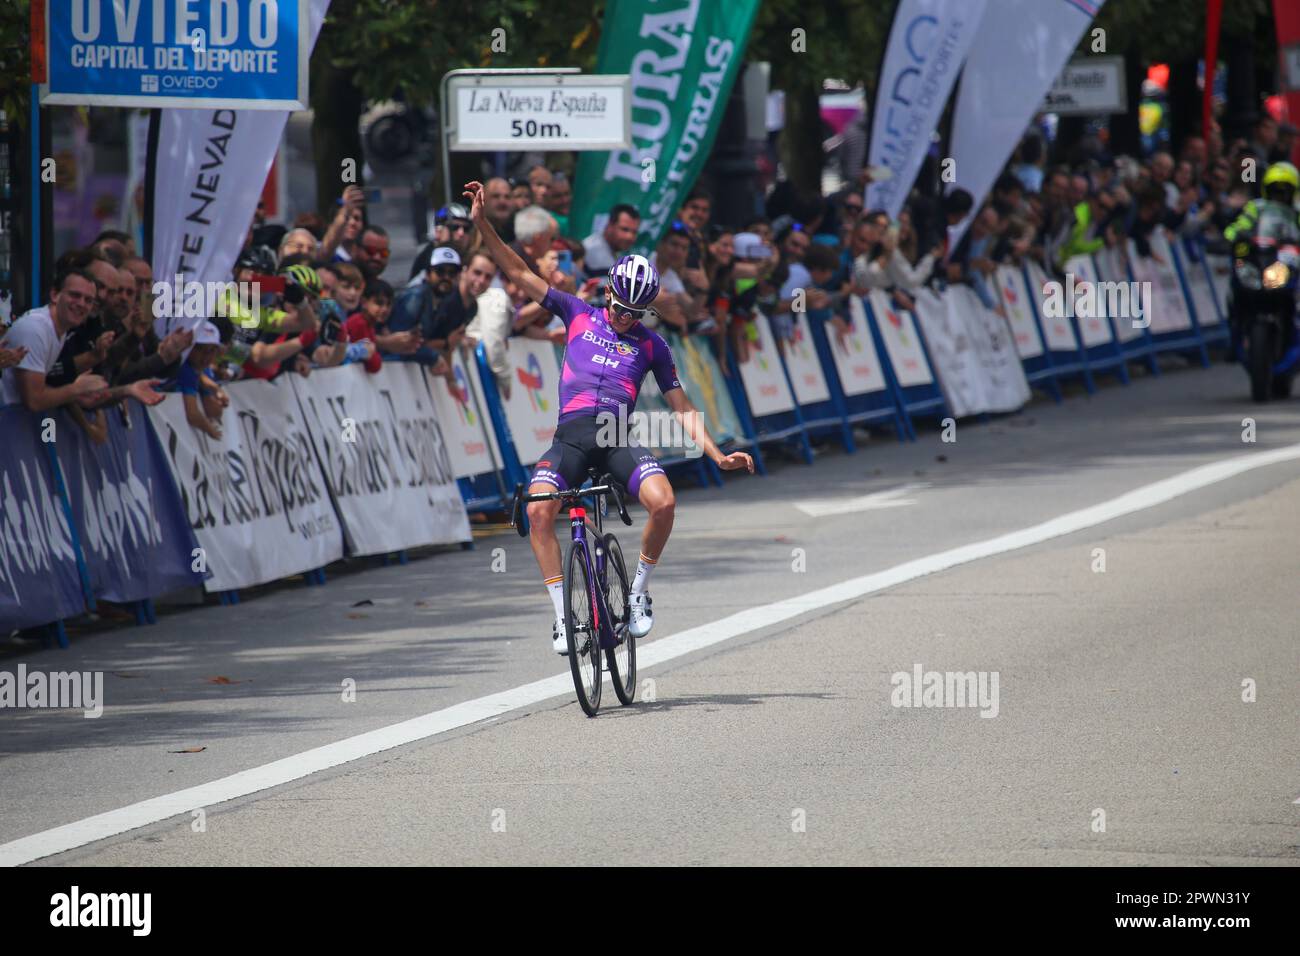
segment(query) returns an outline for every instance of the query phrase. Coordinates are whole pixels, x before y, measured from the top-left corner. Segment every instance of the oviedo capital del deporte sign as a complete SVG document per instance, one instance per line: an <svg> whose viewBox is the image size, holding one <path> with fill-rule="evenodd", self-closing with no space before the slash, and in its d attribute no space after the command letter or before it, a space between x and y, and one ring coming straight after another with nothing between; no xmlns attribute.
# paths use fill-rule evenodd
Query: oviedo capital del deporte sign
<svg viewBox="0 0 1300 956"><path fill-rule="evenodd" d="M43 35L32 38L38 73L44 51L44 70L38 77L41 104L71 104L128 107L177 107L282 110L305 109L307 100L309 0L42 0L32 0L45 8L43 15L34 18Z"/></svg>

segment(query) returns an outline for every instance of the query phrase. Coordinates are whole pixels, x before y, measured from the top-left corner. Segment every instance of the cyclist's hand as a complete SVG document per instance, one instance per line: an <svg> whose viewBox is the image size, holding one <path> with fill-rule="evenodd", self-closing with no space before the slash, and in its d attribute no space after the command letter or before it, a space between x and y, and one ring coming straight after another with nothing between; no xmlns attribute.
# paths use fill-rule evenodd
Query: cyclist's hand
<svg viewBox="0 0 1300 956"><path fill-rule="evenodd" d="M464 196L471 201L470 218L477 224L483 221L485 210L483 198L484 186L476 180L465 184Z"/></svg>
<svg viewBox="0 0 1300 956"><path fill-rule="evenodd" d="M719 458L715 463L721 470L737 470L745 467L751 474L755 471L752 457L746 453L738 451Z"/></svg>

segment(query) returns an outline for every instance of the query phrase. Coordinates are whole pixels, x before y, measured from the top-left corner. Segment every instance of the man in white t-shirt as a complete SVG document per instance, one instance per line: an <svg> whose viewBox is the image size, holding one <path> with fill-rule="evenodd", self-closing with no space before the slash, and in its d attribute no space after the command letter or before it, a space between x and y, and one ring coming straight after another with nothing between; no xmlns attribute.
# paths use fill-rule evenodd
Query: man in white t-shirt
<svg viewBox="0 0 1300 956"><path fill-rule="evenodd" d="M74 401L88 408L127 397L133 397L147 405L157 404L165 397L151 387L160 380L141 380L130 385L109 389L105 379L87 370L66 386L51 387L46 382L46 377L58 361L65 339L72 330L81 326L96 306L96 286L92 277L84 271L72 270L59 276L51 293L49 307L33 309L22 316L7 332L2 343L5 349L22 350L23 354L17 365L4 371L0 379L0 405L23 404L32 412L45 411Z"/></svg>
<svg viewBox="0 0 1300 956"><path fill-rule="evenodd" d="M636 241L641 219L639 211L633 205L620 203L612 207L603 230L599 233L594 233L583 240L585 255L583 267L587 278L604 278L615 262L632 248Z"/></svg>

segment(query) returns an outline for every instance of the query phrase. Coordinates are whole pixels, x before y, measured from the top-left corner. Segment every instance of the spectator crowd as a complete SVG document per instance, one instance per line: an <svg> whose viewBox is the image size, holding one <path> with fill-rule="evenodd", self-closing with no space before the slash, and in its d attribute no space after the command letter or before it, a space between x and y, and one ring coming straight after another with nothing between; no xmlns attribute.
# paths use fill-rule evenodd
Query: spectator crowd
<svg viewBox="0 0 1300 956"><path fill-rule="evenodd" d="M433 235L398 283L391 283L389 236L367 218L364 191L348 185L329 218L307 213L286 227L254 217L231 277L238 287L260 287L256 301L235 296L196 324L156 322L152 271L125 233L104 232L88 247L60 255L46 306L29 311L0 334L0 401L38 412L65 405L93 439L104 440L106 413L123 400L157 403L167 391L181 392L190 424L220 438L227 383L244 378L268 379L356 362L372 373L386 361L418 361L438 376L451 377L451 351L481 341L500 390L508 397L512 386L506 344L515 335L564 343L563 326L504 277L485 253L466 207L456 202L437 211ZM988 279L1000 264L1034 260L1058 275L1070 257L1133 240L1141 256L1153 255L1148 236L1161 224L1185 242L1215 242L1257 191L1263 168L1289 154L1297 131L1265 115L1249 137L1225 143L1216 131L1143 159L1110 155L1097 137L1084 138L1063 163L1048 165L1046 140L1035 127L1023 138L988 198L977 207L962 189L944 193L933 156L896 219L862 204L871 173L860 148L847 161L845 187L829 196L800 194L789 182L778 183L744 221L720 222L707 189L691 191L650 256L661 273L661 293L646 323L709 343L726 375L729 354L744 362L757 339L758 315L770 316L778 343L792 336L797 311L830 324L841 341L848 332L846 297L881 288L907 309L916 290L930 284L969 284L990 308L999 308ZM641 215L632 205L614 205L590 235L574 235L571 185L565 174L537 165L521 180L491 179L485 183L486 214L505 241L549 284L600 304L605 275L616 259L638 245ZM969 220L969 227L954 245L952 227Z"/></svg>

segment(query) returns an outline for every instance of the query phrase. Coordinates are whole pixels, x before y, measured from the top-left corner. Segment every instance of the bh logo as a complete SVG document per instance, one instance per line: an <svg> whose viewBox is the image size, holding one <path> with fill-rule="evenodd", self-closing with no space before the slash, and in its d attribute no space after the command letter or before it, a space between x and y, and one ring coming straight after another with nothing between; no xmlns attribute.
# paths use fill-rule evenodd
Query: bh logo
<svg viewBox="0 0 1300 956"><path fill-rule="evenodd" d="M517 379L527 391L533 411L546 411L548 406L541 394L543 381L539 362L535 354L529 354L525 368L517 367L516 371Z"/></svg>
<svg viewBox="0 0 1300 956"><path fill-rule="evenodd" d="M451 393L456 402L457 408L463 424L472 426L476 424L474 412L469 406L469 394L463 369L459 366L454 366L454 373L455 382L453 386L449 381Z"/></svg>

